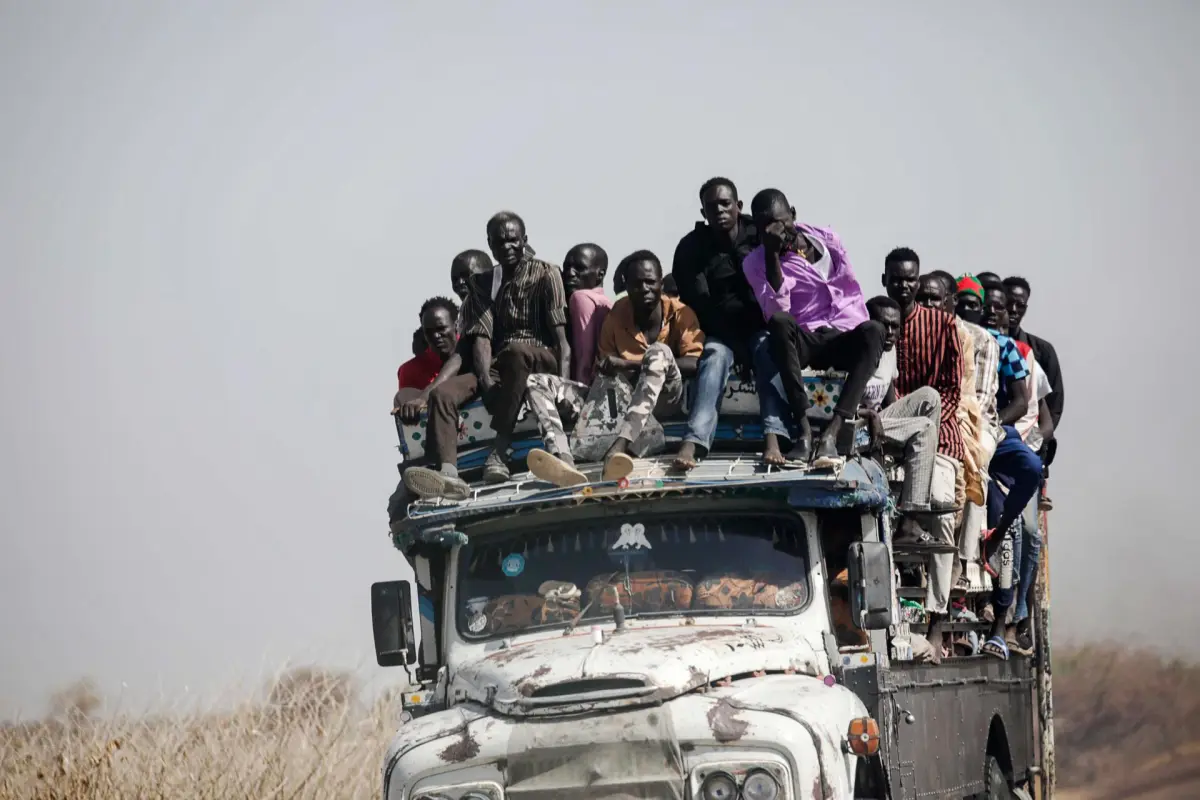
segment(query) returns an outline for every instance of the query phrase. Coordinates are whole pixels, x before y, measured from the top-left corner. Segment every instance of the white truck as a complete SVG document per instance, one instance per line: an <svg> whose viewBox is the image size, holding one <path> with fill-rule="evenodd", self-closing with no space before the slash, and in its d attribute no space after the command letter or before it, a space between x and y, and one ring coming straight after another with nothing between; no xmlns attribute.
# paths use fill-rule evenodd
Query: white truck
<svg viewBox="0 0 1200 800"><path fill-rule="evenodd" d="M416 582L393 581L371 587L375 643L379 665L415 668L420 688L406 693L404 718L383 765L383 796L389 800L457 800L551 798L685 798L708 799L1052 797L1053 765L1046 588L1036 608L1037 646L1033 656L1000 660L968 653L933 664L914 662L901 603L924 590L903 587L899 574L906 555L890 546L891 492L886 471L872 459L851 456L838 470L767 469L753 450L753 417L727 424L723 413L722 448L685 476L671 472L668 457L640 459L628 480L612 484L585 467L593 482L565 490L520 473L508 484L477 487L465 501L413 501L392 525L393 540L412 563ZM468 437L476 410L467 409L460 461L468 470L486 448L486 435ZM950 623L952 635L981 634L986 621ZM410 461L420 430L401 435ZM536 439L517 444L518 458Z"/></svg>

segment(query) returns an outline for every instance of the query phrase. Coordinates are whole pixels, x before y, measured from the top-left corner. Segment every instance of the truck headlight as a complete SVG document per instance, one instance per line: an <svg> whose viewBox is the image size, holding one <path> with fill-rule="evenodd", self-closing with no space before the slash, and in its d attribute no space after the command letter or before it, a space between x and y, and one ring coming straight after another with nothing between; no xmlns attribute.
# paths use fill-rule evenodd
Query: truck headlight
<svg viewBox="0 0 1200 800"><path fill-rule="evenodd" d="M701 800L735 800L738 796L738 787L734 778L727 773L717 771L704 780L700 790Z"/></svg>
<svg viewBox="0 0 1200 800"><path fill-rule="evenodd" d="M780 786L773 776L765 770L757 770L748 773L742 787L742 795L745 800L777 800L780 794Z"/></svg>
<svg viewBox="0 0 1200 800"><path fill-rule="evenodd" d="M498 785L491 783L466 783L456 786L441 786L418 790L412 796L413 800L502 800L503 796L502 790Z"/></svg>

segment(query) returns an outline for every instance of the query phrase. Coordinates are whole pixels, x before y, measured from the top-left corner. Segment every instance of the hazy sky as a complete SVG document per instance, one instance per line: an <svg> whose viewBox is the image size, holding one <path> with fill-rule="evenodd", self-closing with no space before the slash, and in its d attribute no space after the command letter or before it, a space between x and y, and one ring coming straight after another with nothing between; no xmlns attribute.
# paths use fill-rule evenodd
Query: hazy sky
<svg viewBox="0 0 1200 800"><path fill-rule="evenodd" d="M386 502L397 478L390 401L422 299L448 290L448 263L457 250L485 246L485 220L502 207L522 213L539 254L558 262L573 243L595 239L615 257L646 246L665 258L698 217L698 185L716 173L735 179L745 199L769 184L786 190L803 219L839 230L867 294L878 293L883 255L897 244L916 248L928 269L1026 274L1035 288L1026 327L1056 343L1068 393L1052 487L1054 630L1060 640L1113 634L1197 652L1197 600L1195 357L1192 326L1195 245L1184 238L1200 216L1200 4L1192 2L828 3L577 2L441 3L42 2L0 4L0 608L0 714L42 711L47 693L84 674L134 700L215 689L291 659L349 665L373 663L367 585L406 572L387 535Z"/></svg>

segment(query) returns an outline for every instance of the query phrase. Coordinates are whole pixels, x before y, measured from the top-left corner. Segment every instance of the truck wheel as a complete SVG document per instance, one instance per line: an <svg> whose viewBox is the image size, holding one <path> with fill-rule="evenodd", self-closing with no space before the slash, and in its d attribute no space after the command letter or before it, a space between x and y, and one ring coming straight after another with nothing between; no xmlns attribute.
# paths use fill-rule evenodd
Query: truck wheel
<svg viewBox="0 0 1200 800"><path fill-rule="evenodd" d="M988 756L985 778L986 792L984 796L987 800L1015 800L1015 796L1010 788L1006 777L995 756Z"/></svg>

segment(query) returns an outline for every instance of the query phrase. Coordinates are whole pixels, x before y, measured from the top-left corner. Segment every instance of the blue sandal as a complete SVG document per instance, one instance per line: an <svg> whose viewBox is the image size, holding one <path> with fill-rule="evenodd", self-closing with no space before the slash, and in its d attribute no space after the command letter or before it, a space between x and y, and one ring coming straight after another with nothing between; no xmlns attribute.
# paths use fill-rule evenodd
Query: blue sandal
<svg viewBox="0 0 1200 800"><path fill-rule="evenodd" d="M1009 649L1003 637L999 636L993 636L984 643L980 651L984 654L1006 662L1009 658Z"/></svg>

